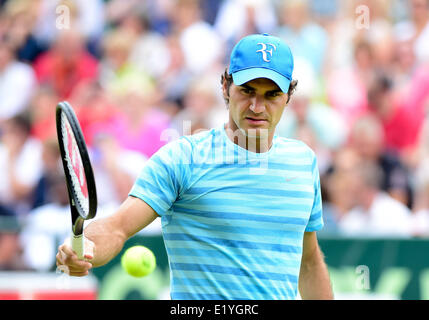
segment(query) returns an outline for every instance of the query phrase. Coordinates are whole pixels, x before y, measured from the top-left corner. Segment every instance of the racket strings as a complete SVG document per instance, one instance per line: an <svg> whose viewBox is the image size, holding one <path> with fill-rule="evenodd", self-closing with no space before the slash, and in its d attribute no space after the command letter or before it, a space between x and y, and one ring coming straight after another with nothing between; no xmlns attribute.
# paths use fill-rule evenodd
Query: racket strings
<svg viewBox="0 0 429 320"><path fill-rule="evenodd" d="M61 115L61 132L64 146L65 154L65 158L67 165L68 170L71 180L73 191L76 197L74 198L78 201L77 205L82 209L85 214L89 214L89 200L82 191L83 184L85 180L85 176L84 169L76 141L72 132L73 132L70 125L68 120L63 112ZM76 173L75 168L79 168L78 173ZM72 154L70 154L70 150L72 150Z"/></svg>

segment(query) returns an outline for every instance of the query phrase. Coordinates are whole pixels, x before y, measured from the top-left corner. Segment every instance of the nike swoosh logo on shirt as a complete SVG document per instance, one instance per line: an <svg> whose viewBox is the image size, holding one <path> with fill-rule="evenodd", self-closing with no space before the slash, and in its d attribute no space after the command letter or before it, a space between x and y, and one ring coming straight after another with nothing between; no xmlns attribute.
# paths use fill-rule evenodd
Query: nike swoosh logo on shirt
<svg viewBox="0 0 429 320"><path fill-rule="evenodd" d="M296 179L297 178L299 177L297 176L292 176L294 177L286 178L285 177L286 182L289 182Z"/></svg>

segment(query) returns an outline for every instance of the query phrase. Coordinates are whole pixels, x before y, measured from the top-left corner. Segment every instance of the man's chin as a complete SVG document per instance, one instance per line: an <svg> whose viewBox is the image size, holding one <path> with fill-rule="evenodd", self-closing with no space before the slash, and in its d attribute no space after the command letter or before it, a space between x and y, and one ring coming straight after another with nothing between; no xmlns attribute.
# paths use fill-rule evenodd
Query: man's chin
<svg viewBox="0 0 429 320"><path fill-rule="evenodd" d="M262 139L267 138L269 133L269 130L264 128L240 128L240 130L244 136L245 135L247 138Z"/></svg>

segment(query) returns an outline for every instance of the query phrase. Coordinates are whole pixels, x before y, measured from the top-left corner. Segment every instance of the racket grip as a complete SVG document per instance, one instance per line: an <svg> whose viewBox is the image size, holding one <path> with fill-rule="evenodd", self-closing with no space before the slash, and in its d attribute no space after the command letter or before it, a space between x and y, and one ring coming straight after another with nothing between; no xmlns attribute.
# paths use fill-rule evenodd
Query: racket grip
<svg viewBox="0 0 429 320"><path fill-rule="evenodd" d="M85 239L83 233L79 235L76 235L72 234L71 239L72 248L76 253L78 257L78 259L82 260L84 257L84 241Z"/></svg>

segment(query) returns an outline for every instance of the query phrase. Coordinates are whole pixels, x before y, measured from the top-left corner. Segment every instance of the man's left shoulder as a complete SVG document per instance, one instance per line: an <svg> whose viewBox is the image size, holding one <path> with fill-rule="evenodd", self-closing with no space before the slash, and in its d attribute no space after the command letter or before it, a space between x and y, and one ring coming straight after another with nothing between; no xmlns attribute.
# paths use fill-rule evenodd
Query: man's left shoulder
<svg viewBox="0 0 429 320"><path fill-rule="evenodd" d="M315 152L304 142L300 140L289 138L288 138L277 136L276 138L277 148L283 152L290 154L304 155L308 156L312 158L315 157Z"/></svg>

